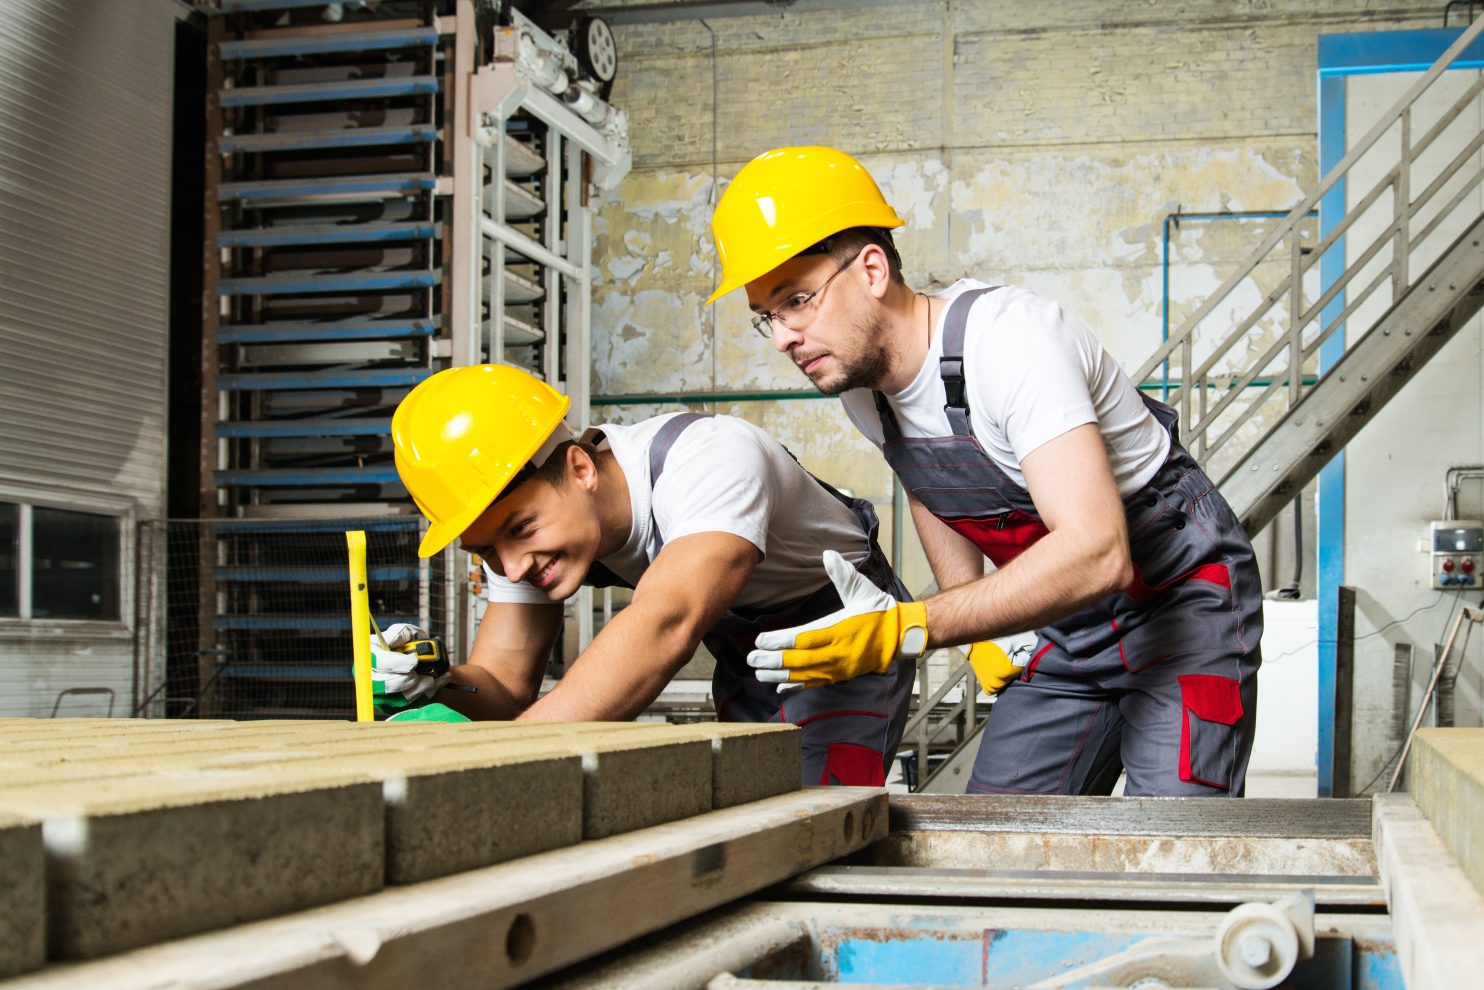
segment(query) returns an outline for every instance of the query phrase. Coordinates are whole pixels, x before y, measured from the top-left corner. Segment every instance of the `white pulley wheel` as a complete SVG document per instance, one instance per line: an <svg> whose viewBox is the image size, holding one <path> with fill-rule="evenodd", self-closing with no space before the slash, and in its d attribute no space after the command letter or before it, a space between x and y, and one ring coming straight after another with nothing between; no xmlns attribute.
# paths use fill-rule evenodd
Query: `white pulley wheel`
<svg viewBox="0 0 1484 990"><path fill-rule="evenodd" d="M1300 956L1300 939L1293 920L1277 906L1263 903L1246 903L1235 908L1226 915L1216 933L1215 953L1220 973L1241 990L1267 990L1276 986L1290 975Z"/></svg>
<svg viewBox="0 0 1484 990"><path fill-rule="evenodd" d="M580 55L598 82L605 84L612 82L616 75L617 61L617 51L615 39L610 26L602 17L590 17L579 28Z"/></svg>

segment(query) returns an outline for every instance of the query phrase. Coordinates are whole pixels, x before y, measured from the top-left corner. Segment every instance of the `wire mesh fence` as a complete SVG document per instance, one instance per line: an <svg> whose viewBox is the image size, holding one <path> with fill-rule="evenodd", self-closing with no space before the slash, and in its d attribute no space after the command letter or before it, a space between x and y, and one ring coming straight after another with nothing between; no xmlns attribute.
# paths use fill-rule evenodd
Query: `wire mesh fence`
<svg viewBox="0 0 1484 990"><path fill-rule="evenodd" d="M137 713L151 717L282 718L350 718L354 711L346 530L365 531L371 612L381 626L405 620L430 629L455 630L457 590L447 555L427 561L416 556L421 520L404 516L367 519L309 520L170 520L145 523L140 572L145 695Z"/></svg>

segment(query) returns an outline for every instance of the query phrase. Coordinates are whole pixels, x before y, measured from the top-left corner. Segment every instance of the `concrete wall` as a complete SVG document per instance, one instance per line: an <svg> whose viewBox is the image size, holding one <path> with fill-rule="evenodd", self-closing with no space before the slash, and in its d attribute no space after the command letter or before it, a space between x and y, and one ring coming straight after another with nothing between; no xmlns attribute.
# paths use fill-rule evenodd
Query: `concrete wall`
<svg viewBox="0 0 1484 990"><path fill-rule="evenodd" d="M1433 2L1205 2L911 3L843 5L805 0L781 11L737 4L744 16L685 17L653 11L626 15L610 3L622 61L612 100L630 113L635 169L601 206L596 255L602 276L594 298L595 394L613 396L808 389L808 383L748 329L741 293L704 308L716 277L708 218L718 190L751 156L783 143L828 143L860 156L908 224L898 235L910 284L929 289L967 275L1025 285L1054 298L1091 325L1126 367L1139 364L1161 340L1164 217L1176 212L1289 210L1316 182L1315 38L1322 33L1438 26ZM778 434L816 473L875 501L888 516L891 475L831 402L804 398L701 405L747 417ZM1171 325L1223 280L1268 230L1267 220L1180 224L1170 234ZM1285 585L1293 574L1291 521L1287 514L1260 543L1269 587ZM593 416L625 421L675 407L674 403L604 405ZM908 524L906 578L915 590L931 581ZM1312 595L1312 564L1303 583Z"/></svg>
<svg viewBox="0 0 1484 990"><path fill-rule="evenodd" d="M898 235L911 285L930 289L966 275L1026 285L1059 301L1091 326L1130 370L1158 346L1163 319L1163 266L1168 263L1172 328L1222 282L1271 228L1272 220L1232 220L1172 224L1165 258L1164 221L1171 213L1287 211L1317 184L1316 40L1318 35L1440 27L1442 7L1431 2L1345 0L1248 2L860 3L847 11L829 0L801 0L784 10L706 8L704 21L675 12L613 13L622 63L612 99L631 114L635 169L600 208L594 310L596 419L628 421L677 407L674 397L715 391L799 391L799 398L691 405L744 416L774 432L816 473L878 503L890 547L891 474L831 401L816 399L789 364L748 331L740 293L704 309L717 276L708 220L715 197L742 164L768 147L796 143L831 143L861 157L908 224ZM1351 446L1346 581L1362 588L1360 634L1374 631L1434 601L1415 542L1439 509L1442 473L1448 464L1482 462L1478 332L1466 332ZM1311 603L1284 618L1265 692L1268 710L1253 767L1278 772L1313 764L1316 642ZM1355 779L1363 784L1386 754L1391 644L1414 641L1424 666L1451 600L1364 641L1357 649ZM1269 590L1288 585L1298 567L1303 598L1316 594L1314 485L1302 498L1302 547L1297 558L1291 509L1254 540ZM1474 660L1459 684L1459 719L1477 725L1484 675ZM902 568L910 588L923 589L932 580L908 522ZM1463 515L1484 515L1484 490L1466 489ZM664 401L605 404L602 396L668 395Z"/></svg>

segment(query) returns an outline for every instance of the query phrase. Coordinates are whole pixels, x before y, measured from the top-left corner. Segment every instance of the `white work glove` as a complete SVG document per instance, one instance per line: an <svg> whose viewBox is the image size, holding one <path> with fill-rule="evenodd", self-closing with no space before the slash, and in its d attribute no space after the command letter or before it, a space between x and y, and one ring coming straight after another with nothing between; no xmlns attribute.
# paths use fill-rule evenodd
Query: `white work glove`
<svg viewBox="0 0 1484 990"><path fill-rule="evenodd" d="M450 674L434 677L416 673L416 658L413 654L401 652L399 648L415 640L431 638L427 632L409 623L395 623L382 633L387 648L382 647L374 633L370 636L371 650L373 701L376 710L383 715L393 715L424 704L452 678Z"/></svg>
<svg viewBox="0 0 1484 990"><path fill-rule="evenodd" d="M899 602L882 590L832 549L823 553L823 564L843 603L841 609L803 625L759 634L747 659L760 682L777 684L780 693L793 688L837 683L870 673L884 673L900 660L913 661L923 653L927 640L925 604L918 602Z"/></svg>

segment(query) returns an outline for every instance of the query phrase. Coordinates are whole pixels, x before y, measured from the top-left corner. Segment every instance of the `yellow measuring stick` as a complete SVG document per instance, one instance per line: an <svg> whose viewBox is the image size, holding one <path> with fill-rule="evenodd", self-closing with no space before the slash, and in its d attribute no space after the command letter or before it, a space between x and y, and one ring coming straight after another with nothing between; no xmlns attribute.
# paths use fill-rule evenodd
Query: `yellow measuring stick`
<svg viewBox="0 0 1484 990"><path fill-rule="evenodd" d="M374 721L370 640L371 620L368 589L366 543L364 530L345 531L349 556L349 581L351 612L351 631L353 642L353 665L357 722Z"/></svg>

